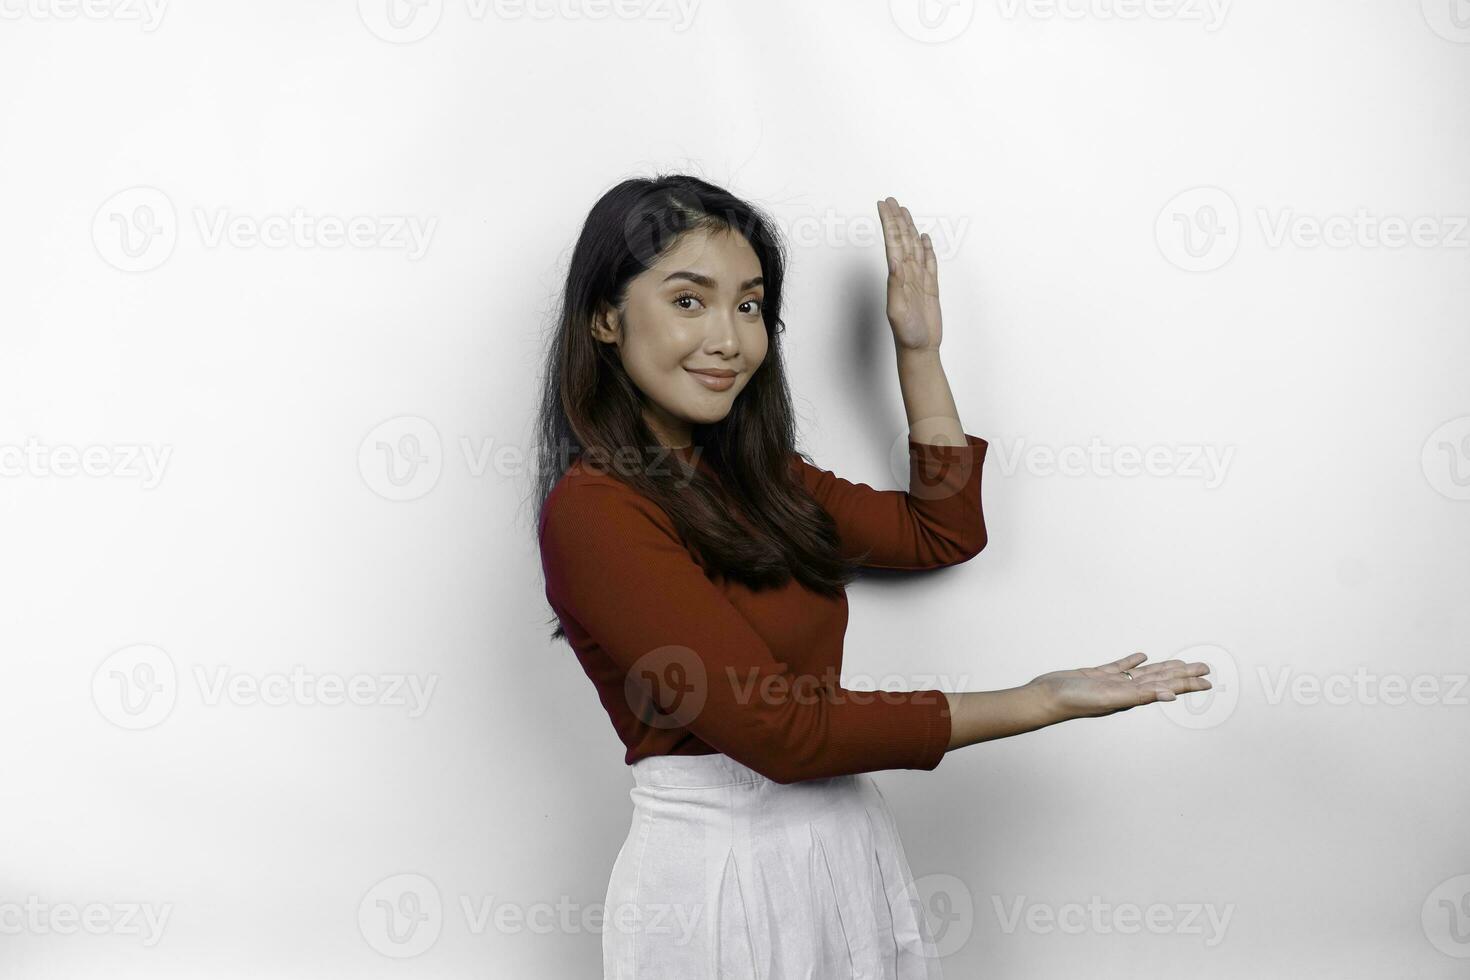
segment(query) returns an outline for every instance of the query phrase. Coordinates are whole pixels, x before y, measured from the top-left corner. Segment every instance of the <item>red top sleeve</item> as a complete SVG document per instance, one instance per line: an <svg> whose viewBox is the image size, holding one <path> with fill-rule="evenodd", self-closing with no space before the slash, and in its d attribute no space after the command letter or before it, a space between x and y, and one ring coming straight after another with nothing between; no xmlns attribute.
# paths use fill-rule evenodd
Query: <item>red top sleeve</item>
<svg viewBox="0 0 1470 980"><path fill-rule="evenodd" d="M611 476L573 469L557 484L543 509L540 538L547 597L568 632L592 648L583 660L604 667L594 679L616 724L629 713L628 702L644 696L666 715L707 745L779 783L896 768L933 770L944 756L951 733L947 701L941 691L851 691L794 670L780 658L694 558L661 507ZM874 566L921 568L966 560L985 543L978 506L980 439L964 447L927 447L911 442L915 496L853 484L811 466L807 481L837 521L845 548L871 549ZM833 645L840 670L840 634ZM793 580L787 587L813 595Z"/></svg>
<svg viewBox="0 0 1470 980"><path fill-rule="evenodd" d="M852 483L797 456L792 458L807 488L836 522L844 555L860 559L866 567L898 569L926 569L962 563L982 551L987 541L981 498L981 472L988 444L984 439L966 433L964 446L941 446L908 440L910 479L909 491L877 490L865 483Z"/></svg>

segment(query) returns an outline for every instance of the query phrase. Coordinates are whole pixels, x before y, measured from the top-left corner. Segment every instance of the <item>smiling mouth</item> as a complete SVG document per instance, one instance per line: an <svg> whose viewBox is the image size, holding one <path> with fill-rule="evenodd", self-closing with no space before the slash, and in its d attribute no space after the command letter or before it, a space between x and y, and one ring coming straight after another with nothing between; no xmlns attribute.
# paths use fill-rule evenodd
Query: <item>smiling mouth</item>
<svg viewBox="0 0 1470 980"><path fill-rule="evenodd" d="M732 371L720 374L715 374L685 369L693 378L710 390L719 391L727 390L734 385L736 374Z"/></svg>

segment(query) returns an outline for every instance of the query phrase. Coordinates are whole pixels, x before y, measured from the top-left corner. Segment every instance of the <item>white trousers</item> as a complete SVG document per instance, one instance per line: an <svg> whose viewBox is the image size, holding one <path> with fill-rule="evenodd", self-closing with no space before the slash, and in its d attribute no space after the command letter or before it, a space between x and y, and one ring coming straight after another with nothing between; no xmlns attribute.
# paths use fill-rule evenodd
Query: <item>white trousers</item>
<svg viewBox="0 0 1470 980"><path fill-rule="evenodd" d="M943 980L937 954L891 812L875 781L866 773L780 785L723 754L649 757L632 765L634 810L629 833L616 859L607 890L603 942L604 980Z"/></svg>

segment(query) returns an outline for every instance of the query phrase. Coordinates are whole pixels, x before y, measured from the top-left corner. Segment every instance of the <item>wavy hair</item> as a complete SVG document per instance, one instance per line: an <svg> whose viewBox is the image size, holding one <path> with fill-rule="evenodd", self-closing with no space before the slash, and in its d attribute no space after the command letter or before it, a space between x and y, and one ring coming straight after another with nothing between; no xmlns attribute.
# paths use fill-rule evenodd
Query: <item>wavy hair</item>
<svg viewBox="0 0 1470 980"><path fill-rule="evenodd" d="M646 398L623 369L617 346L595 340L591 331L595 315L608 306L624 311L627 285L691 230L741 233L759 258L764 284L763 316L769 352L722 420L692 426L692 441L715 477L671 454L672 467L620 466L607 471L662 507L707 574L717 573L756 589L783 585L793 576L815 592L836 597L855 576L859 565L841 555L834 520L810 495L791 466L796 432L780 339L786 327L780 315L786 255L776 227L760 210L721 188L693 176L677 174L625 180L608 190L589 211L574 248L544 361L535 463L536 525L539 529L549 493L577 458L617 459L619 451L659 446L641 411ZM552 638L566 635L558 621Z"/></svg>

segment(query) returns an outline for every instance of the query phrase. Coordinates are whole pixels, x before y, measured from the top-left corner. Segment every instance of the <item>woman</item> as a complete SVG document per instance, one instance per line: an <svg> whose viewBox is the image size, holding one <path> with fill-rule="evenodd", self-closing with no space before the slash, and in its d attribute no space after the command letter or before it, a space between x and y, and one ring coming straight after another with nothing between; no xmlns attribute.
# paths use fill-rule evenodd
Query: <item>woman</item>
<svg viewBox="0 0 1470 980"><path fill-rule="evenodd" d="M753 207L703 180L679 175L620 182L592 207L574 251L546 371L540 430L538 529L548 600L559 623L551 636L568 640L597 691L632 766L634 817L609 881L603 932L604 975L608 978L794 977L937 978L941 973L892 815L869 772L897 768L933 770L947 751L1078 717L1098 716L1209 687L1206 665L1172 661L1142 667L1142 652L1099 667L1046 673L1023 686L997 692L854 692L839 686L847 607L844 587L862 567L921 569L964 563L987 543L979 489L987 442L963 431L940 359L941 323L934 249L892 197L879 204L888 262L887 308L909 430L910 490L882 491L841 479L799 456L780 342L784 255L770 221Z"/></svg>

